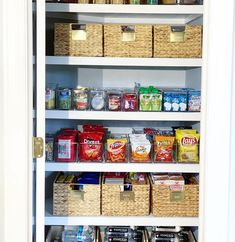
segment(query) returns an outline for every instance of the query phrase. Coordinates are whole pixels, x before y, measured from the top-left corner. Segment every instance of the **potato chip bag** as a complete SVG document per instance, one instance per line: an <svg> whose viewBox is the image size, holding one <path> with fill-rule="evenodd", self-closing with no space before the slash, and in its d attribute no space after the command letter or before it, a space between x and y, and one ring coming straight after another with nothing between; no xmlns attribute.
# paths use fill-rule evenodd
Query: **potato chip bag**
<svg viewBox="0 0 235 242"><path fill-rule="evenodd" d="M178 148L178 161L181 162L199 162L199 142L200 134L196 133L196 131L195 130L191 130L191 132L190 132L183 130L182 131L178 130L176 132L176 137Z"/></svg>
<svg viewBox="0 0 235 242"><path fill-rule="evenodd" d="M121 138L119 139L108 139L107 142L107 152L108 158L107 156L107 161L112 162L123 162L127 161L126 156L127 142L127 138Z"/></svg>
<svg viewBox="0 0 235 242"><path fill-rule="evenodd" d="M175 137L169 136L155 136L154 140L155 140L154 150L155 156L154 154L155 160L155 161L162 162L172 162L173 160L173 147L175 139Z"/></svg>

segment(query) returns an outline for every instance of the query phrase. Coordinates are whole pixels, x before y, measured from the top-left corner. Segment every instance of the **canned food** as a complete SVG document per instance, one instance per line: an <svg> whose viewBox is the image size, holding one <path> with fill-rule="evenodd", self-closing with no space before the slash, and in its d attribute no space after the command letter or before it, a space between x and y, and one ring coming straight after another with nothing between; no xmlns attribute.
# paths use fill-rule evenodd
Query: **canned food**
<svg viewBox="0 0 235 242"><path fill-rule="evenodd" d="M71 95L71 90L66 88L67 89L60 89L56 92L58 92L57 96L58 100L58 103L57 108L63 110L67 110L71 109L71 99L72 93Z"/></svg>
<svg viewBox="0 0 235 242"><path fill-rule="evenodd" d="M45 93L45 103L46 109L55 109L55 91L54 89L46 88Z"/></svg>
<svg viewBox="0 0 235 242"><path fill-rule="evenodd" d="M79 89L74 89L73 92L73 108L77 110L87 110L88 108L88 89L86 88L77 88Z"/></svg>

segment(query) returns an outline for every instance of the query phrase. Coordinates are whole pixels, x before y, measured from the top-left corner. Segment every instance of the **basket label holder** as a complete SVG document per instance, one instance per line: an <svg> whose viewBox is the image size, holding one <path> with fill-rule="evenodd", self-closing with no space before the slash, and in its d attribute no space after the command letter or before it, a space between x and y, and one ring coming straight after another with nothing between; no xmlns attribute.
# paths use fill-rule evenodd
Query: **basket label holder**
<svg viewBox="0 0 235 242"><path fill-rule="evenodd" d="M120 201L134 201L135 199L135 193L132 191L123 191L121 192L120 193Z"/></svg>
<svg viewBox="0 0 235 242"><path fill-rule="evenodd" d="M71 25L72 33L72 40L74 40L85 41L87 38L86 25L84 24L73 24Z"/></svg>
<svg viewBox="0 0 235 242"><path fill-rule="evenodd" d="M185 37L185 26L171 26L170 38L170 42L175 43L185 42L186 38Z"/></svg>
<svg viewBox="0 0 235 242"><path fill-rule="evenodd" d="M170 186L170 202L183 202L185 198L185 194L184 187L183 185L174 185Z"/></svg>
<svg viewBox="0 0 235 242"><path fill-rule="evenodd" d="M122 41L124 42L128 42L135 41L135 26L131 25L127 25L129 26L121 26L122 36Z"/></svg>

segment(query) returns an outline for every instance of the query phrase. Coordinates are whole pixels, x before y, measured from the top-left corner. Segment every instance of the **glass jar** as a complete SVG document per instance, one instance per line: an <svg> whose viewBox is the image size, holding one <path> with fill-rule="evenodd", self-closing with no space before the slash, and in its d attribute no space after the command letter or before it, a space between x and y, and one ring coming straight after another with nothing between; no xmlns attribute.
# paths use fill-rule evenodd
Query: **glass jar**
<svg viewBox="0 0 235 242"><path fill-rule="evenodd" d="M90 95L90 108L95 111L101 111L105 109L105 103L106 95L104 90L100 90L96 89L95 90L91 90Z"/></svg>
<svg viewBox="0 0 235 242"><path fill-rule="evenodd" d="M81 87L82 88L73 89L73 108L77 110L87 110L89 105L89 93L87 88Z"/></svg>

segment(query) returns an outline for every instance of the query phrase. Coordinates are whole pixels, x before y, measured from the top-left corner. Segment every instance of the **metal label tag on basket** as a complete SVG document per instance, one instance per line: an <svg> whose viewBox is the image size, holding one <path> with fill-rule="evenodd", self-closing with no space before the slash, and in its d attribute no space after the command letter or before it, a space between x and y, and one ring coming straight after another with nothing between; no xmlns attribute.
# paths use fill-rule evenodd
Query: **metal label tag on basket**
<svg viewBox="0 0 235 242"><path fill-rule="evenodd" d="M87 25L81 24L72 24L72 40L85 40L87 39L86 26Z"/></svg>
<svg viewBox="0 0 235 242"><path fill-rule="evenodd" d="M70 193L72 193L72 195L76 197L78 199L84 201L84 192L79 190L70 190Z"/></svg>
<svg viewBox="0 0 235 242"><path fill-rule="evenodd" d="M184 186L182 185L177 184L175 185L171 185L170 188L170 202L180 202L184 201Z"/></svg>
<svg viewBox="0 0 235 242"><path fill-rule="evenodd" d="M130 191L123 191L125 192L121 192L120 195L120 200L123 201L134 201L135 197L135 196L134 192Z"/></svg>
<svg viewBox="0 0 235 242"><path fill-rule="evenodd" d="M122 41L126 42L135 41L135 26L130 26L131 25L127 26L121 26L122 34Z"/></svg>
<svg viewBox="0 0 235 242"><path fill-rule="evenodd" d="M185 197L185 195L184 191L171 191L170 196L170 202L183 202Z"/></svg>
<svg viewBox="0 0 235 242"><path fill-rule="evenodd" d="M185 26L171 26L170 41L170 42L174 42L178 43L181 42L185 42Z"/></svg>

